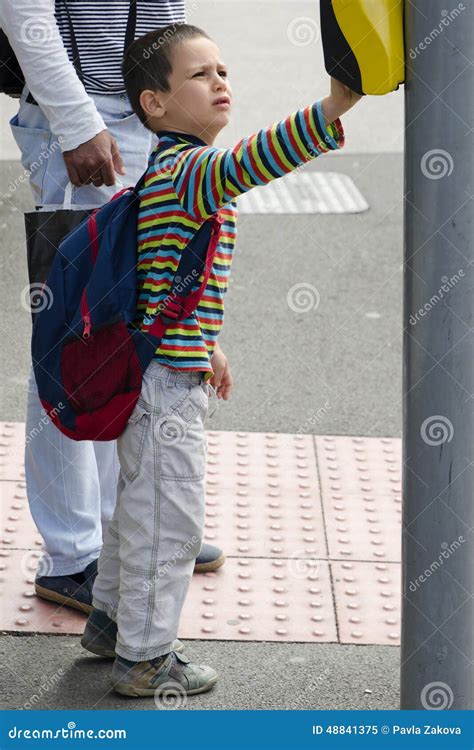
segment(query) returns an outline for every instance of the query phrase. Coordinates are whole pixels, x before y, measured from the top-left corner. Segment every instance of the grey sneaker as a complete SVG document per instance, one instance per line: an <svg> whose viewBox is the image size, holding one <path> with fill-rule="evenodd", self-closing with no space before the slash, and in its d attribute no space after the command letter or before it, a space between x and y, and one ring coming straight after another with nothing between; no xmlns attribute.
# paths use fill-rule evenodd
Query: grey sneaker
<svg viewBox="0 0 474 750"><path fill-rule="evenodd" d="M85 629L81 641L81 645L90 652L103 657L112 658L116 657L115 649L117 633L117 624L103 611L93 608L86 623ZM180 640L176 639L173 643L172 649L181 653L184 649L184 645Z"/></svg>
<svg viewBox="0 0 474 750"><path fill-rule="evenodd" d="M127 696L134 697L154 696L169 693L174 694L178 693L193 694L201 693L211 689L217 681L217 672L209 666L194 664L183 654L172 651L168 654L143 662L132 662L119 656L115 659L112 670L113 687L117 692Z"/></svg>

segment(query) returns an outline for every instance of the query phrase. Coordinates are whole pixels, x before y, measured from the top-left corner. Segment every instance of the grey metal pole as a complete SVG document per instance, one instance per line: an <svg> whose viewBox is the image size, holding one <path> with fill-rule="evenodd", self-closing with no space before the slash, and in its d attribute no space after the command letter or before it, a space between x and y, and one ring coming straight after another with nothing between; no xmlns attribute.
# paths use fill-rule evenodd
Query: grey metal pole
<svg viewBox="0 0 474 750"><path fill-rule="evenodd" d="M452 5L444 0L408 0L405 5L406 80L405 84L404 319L403 418L403 469L401 709L473 709L474 572L474 420L473 416L474 344L473 328L474 222L473 181L474 169L473 118L474 96L474 16L472 0Z"/></svg>

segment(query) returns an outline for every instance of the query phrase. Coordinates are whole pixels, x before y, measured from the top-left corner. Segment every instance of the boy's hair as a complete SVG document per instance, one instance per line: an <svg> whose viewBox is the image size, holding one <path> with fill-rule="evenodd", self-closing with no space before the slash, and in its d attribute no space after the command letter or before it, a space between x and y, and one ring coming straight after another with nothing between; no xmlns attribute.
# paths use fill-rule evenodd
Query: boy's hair
<svg viewBox="0 0 474 750"><path fill-rule="evenodd" d="M148 89L166 92L170 91L169 78L172 72L172 51L179 44L190 39L201 37L210 38L206 32L198 27L183 23L174 23L156 29L138 38L127 48L122 65L122 72L127 94L133 109L143 124L148 128L147 117L139 102L141 92Z"/></svg>

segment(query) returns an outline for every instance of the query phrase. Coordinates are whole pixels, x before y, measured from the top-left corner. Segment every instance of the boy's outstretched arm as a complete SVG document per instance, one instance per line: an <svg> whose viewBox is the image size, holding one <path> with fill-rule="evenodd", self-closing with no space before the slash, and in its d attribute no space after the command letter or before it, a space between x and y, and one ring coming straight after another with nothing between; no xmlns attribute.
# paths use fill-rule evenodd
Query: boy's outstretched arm
<svg viewBox="0 0 474 750"><path fill-rule="evenodd" d="M327 127L322 106L330 97L296 111L283 120L240 140L234 148L226 149L209 146L201 146L181 151L171 166L171 176L179 199L185 211L194 218L203 221L241 194L257 186L266 184L294 170L299 166L327 151L342 148L345 141L343 128L339 116Z"/></svg>

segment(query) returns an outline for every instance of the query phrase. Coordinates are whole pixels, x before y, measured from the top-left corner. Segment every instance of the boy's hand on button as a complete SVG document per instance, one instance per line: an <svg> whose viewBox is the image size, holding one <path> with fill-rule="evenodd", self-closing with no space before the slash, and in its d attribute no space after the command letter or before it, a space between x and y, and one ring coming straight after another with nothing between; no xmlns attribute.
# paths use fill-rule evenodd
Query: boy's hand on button
<svg viewBox="0 0 474 750"><path fill-rule="evenodd" d="M331 96L334 101L346 111L355 105L364 96L357 93L339 81L335 78L331 76Z"/></svg>
<svg viewBox="0 0 474 750"><path fill-rule="evenodd" d="M324 116L327 124L332 123L336 119L344 114L363 98L364 95L360 95L333 77L331 75L331 92L329 96L325 97L322 101L322 107Z"/></svg>
<svg viewBox="0 0 474 750"><path fill-rule="evenodd" d="M211 357L211 363L214 373L214 374L208 382L216 389L217 397L225 400L229 400L233 387L233 378L229 364L227 359L219 345L217 343L213 354Z"/></svg>

